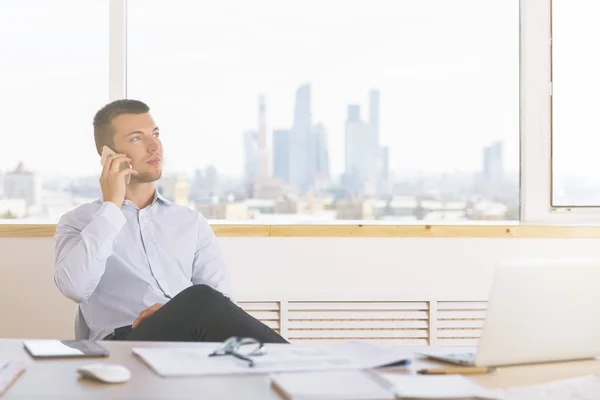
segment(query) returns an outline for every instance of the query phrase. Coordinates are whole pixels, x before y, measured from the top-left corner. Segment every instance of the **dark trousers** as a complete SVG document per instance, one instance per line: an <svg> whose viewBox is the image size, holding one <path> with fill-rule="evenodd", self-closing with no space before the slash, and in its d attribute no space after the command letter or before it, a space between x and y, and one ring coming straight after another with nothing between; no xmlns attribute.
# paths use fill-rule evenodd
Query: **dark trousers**
<svg viewBox="0 0 600 400"><path fill-rule="evenodd" d="M177 295L140 323L136 330L129 326L115 329L115 333L105 339L112 340L147 341L194 341L221 342L233 336L254 338L265 343L286 343L288 342L270 328L247 313L221 293L206 285L193 285Z"/></svg>

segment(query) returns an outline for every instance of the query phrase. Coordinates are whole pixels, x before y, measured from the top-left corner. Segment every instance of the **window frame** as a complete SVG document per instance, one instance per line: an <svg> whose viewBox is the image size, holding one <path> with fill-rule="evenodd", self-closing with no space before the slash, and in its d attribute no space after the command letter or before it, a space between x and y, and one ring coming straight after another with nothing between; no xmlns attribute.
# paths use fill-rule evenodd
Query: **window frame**
<svg viewBox="0 0 600 400"><path fill-rule="evenodd" d="M535 224L539 225L568 224L600 221L600 207L552 207L552 65L551 20L552 0L519 0L519 81L520 191L520 219L515 224ZM127 97L127 0L109 0L109 101ZM348 221L347 225L381 225L383 230L389 229L389 224L376 221ZM493 228L507 223L491 224L487 222L468 221L457 225L466 226L470 225ZM23 224L9 224L22 234ZM335 223L318 224L323 226L340 225L340 221ZM227 221L219 221L219 225L228 225ZM424 222L416 225L431 227ZM297 224L281 224L280 226L291 226Z"/></svg>
<svg viewBox="0 0 600 400"><path fill-rule="evenodd" d="M521 223L568 223L575 224L600 222L600 206L553 206L552 148L552 0L520 0L520 98L521 130L520 134L521 168L520 177Z"/></svg>

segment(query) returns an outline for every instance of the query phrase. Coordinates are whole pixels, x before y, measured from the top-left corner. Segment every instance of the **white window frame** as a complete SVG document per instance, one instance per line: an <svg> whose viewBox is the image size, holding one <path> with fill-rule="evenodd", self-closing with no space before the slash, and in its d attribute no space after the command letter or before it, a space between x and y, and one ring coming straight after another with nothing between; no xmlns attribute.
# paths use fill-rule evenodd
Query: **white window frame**
<svg viewBox="0 0 600 400"><path fill-rule="evenodd" d="M551 142L551 98L552 92L551 69L551 0L520 0L520 163L520 222L546 224L600 221L600 207L584 208L552 207ZM113 100L126 97L127 77L127 0L110 0L109 85L109 98Z"/></svg>
<svg viewBox="0 0 600 400"><path fill-rule="evenodd" d="M521 15L520 50L520 75L521 183L520 188L521 210L521 222L554 224L559 223L594 223L600 221L600 207L552 207L552 200L552 37L551 22L552 0L520 0Z"/></svg>
<svg viewBox="0 0 600 400"><path fill-rule="evenodd" d="M127 0L110 0L109 7L109 102L127 97L127 6Z"/></svg>

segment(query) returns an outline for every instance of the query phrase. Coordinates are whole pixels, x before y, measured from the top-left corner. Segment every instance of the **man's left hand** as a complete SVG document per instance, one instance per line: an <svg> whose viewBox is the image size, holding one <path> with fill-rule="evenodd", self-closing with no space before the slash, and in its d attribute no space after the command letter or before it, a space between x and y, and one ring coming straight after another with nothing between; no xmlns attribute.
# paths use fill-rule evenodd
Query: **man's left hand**
<svg viewBox="0 0 600 400"><path fill-rule="evenodd" d="M133 329L137 328L141 322L147 318L151 315L163 305L164 304L158 303L156 303L141 312L133 323L132 326Z"/></svg>

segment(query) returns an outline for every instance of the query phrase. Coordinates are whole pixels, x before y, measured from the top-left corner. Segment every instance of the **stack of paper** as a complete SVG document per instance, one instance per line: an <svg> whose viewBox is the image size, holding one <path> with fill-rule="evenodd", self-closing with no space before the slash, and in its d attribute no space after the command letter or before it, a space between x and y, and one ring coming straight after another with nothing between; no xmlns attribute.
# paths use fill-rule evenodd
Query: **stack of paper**
<svg viewBox="0 0 600 400"><path fill-rule="evenodd" d="M350 341L321 346L285 345L265 346L267 354L253 357L255 367L249 367L248 362L229 355L214 357L208 357L213 350L208 348L134 348L133 353L139 357L158 374L164 377L185 376L242 374L284 372L288 371L315 371L349 369L364 369L402 365L408 362L398 350L361 342Z"/></svg>

